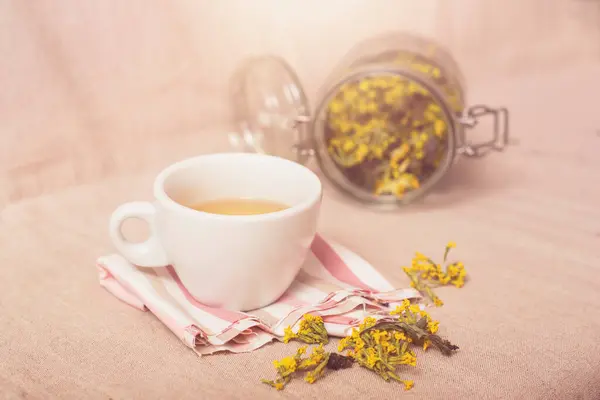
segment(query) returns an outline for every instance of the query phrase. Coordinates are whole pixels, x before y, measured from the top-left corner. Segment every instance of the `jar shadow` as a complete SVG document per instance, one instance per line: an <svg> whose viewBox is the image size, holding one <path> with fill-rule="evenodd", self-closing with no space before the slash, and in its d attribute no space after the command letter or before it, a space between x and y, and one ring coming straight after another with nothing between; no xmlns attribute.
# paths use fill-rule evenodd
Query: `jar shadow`
<svg viewBox="0 0 600 400"><path fill-rule="evenodd" d="M485 197L506 187L510 184L510 180L504 175L494 173L492 163L480 162L483 160L473 160L465 159L452 166L446 174L423 200L412 205L410 207L417 210L426 211L467 201L476 198Z"/></svg>
<svg viewBox="0 0 600 400"><path fill-rule="evenodd" d="M328 195L338 201L377 213L398 212L427 212L448 207L456 204L467 203L476 199L490 196L502 191L513 184L517 179L522 178L522 170L519 174L519 178L513 175L517 172L508 169L506 164L497 162L491 159L463 159L450 168L446 174L425 197L410 204L392 209L380 209L376 206L372 207L357 202L335 188L324 176L318 167L314 166L313 169L324 183L324 187ZM501 168L502 173L498 173Z"/></svg>

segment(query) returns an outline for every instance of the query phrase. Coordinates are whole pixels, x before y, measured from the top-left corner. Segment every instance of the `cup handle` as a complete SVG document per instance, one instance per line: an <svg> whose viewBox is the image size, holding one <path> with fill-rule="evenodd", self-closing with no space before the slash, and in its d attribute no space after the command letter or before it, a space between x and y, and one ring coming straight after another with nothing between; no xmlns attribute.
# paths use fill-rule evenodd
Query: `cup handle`
<svg viewBox="0 0 600 400"><path fill-rule="evenodd" d="M165 266L169 264L166 254L156 235L156 224L155 220L156 210L155 206L151 203L147 202L131 202L120 205L111 215L109 227L109 234L112 241L118 252L130 262L141 267L158 267ZM122 230L122 225L124 221L131 218L135 218L143 220L149 225L150 235L148 239L140 243L133 243L126 240L123 235Z"/></svg>

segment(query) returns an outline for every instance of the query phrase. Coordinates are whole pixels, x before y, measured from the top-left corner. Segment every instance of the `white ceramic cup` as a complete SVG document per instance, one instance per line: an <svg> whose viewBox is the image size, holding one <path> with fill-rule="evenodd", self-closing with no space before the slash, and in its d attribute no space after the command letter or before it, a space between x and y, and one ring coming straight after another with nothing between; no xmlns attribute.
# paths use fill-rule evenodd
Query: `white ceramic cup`
<svg viewBox="0 0 600 400"><path fill-rule="evenodd" d="M154 202L134 202L123 204L115 210L110 219L110 236L117 250L130 262L141 267L156 267L172 265L188 291L199 301L207 305L245 311L265 306L277 300L291 284L306 258L316 232L323 187L319 179L310 169L291 161L273 156L249 153L219 153L190 158L169 166L158 175L154 183ZM183 205L230 198L253 198L269 200L286 204L291 208L271 213L254 215L222 215L197 211ZM150 237L141 244L126 241L121 230L123 222L131 217L144 220L150 225Z"/></svg>

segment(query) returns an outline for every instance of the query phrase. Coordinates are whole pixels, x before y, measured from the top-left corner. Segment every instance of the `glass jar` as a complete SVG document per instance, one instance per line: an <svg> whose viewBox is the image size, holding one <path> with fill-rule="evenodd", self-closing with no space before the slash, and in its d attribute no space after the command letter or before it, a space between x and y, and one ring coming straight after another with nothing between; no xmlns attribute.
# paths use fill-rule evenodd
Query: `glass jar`
<svg viewBox="0 0 600 400"><path fill-rule="evenodd" d="M465 80L456 62L446 50L432 40L401 32L394 32L369 39L355 46L338 65L323 86L317 106L312 113L297 75L283 59L271 55L251 58L245 61L232 78L231 93L236 124L241 132L231 134L230 140L237 150L263 152L305 163L314 155L324 175L335 187L356 200L383 208L393 208L410 203L426 195L447 172L459 154L471 157L483 156L489 150L502 150L508 141L508 111L504 108L495 109L480 105L467 107ZM464 132L475 125L484 114L494 118L494 130L491 139L478 143L471 143Z"/></svg>

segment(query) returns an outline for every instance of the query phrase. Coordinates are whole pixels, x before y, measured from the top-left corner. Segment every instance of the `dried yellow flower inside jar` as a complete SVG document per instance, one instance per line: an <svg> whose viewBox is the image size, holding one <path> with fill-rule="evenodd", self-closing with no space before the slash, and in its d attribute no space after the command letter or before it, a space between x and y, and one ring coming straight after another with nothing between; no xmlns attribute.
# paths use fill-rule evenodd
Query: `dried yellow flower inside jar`
<svg viewBox="0 0 600 400"><path fill-rule="evenodd" d="M452 57L441 47L430 40L403 33L394 33L370 38L352 49L324 85L318 105L311 117L307 99L295 73L282 59L271 56L249 59L233 78L232 95L237 124L241 132L230 137L238 150L270 153L306 163L310 156L315 155L322 172L336 187L356 200L388 208L409 203L429 192L454 162L457 153L478 157L490 149L500 150L506 145L508 134L508 114L505 109L493 109L484 106L466 107L464 79ZM488 113L494 118L494 137L482 143L472 144L466 141L464 129L476 125L478 118Z"/></svg>

